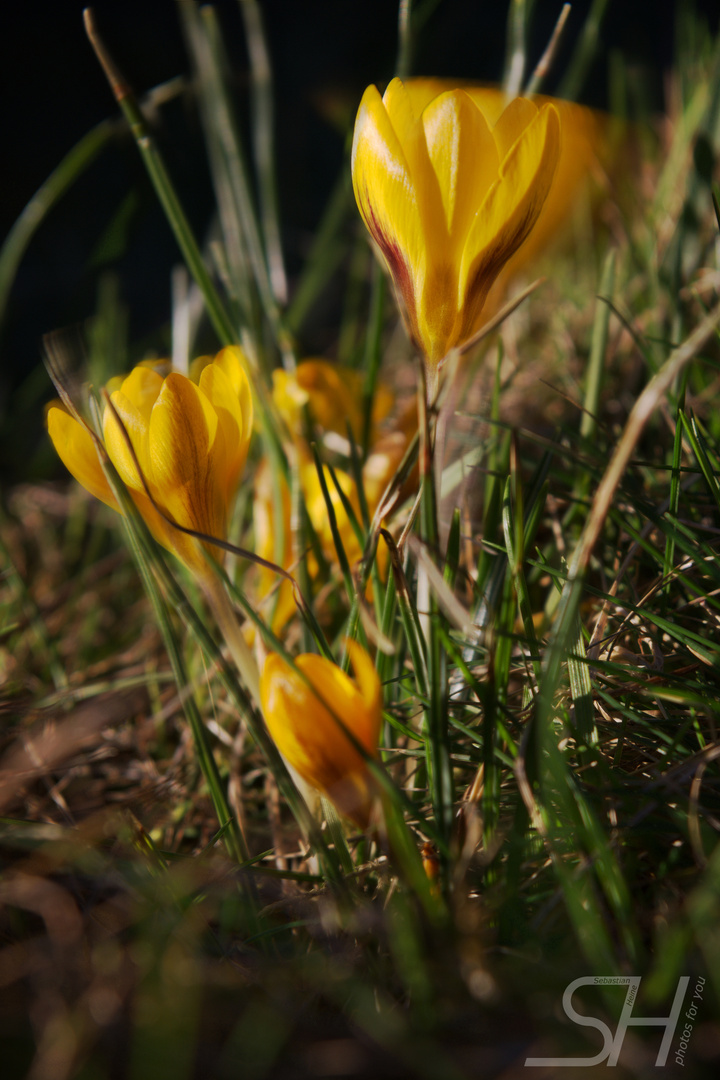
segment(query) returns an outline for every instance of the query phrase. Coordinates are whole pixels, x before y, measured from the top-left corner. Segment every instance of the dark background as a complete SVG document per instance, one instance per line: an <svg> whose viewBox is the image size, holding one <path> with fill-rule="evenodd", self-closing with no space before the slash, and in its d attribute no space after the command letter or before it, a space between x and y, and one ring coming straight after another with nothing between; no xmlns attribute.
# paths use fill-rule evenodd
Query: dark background
<svg viewBox="0 0 720 1080"><path fill-rule="evenodd" d="M98 276L108 267L117 272L130 314L130 339L151 339L169 318L171 269L180 257L131 140L119 137L53 210L35 236L19 271L0 339L0 470L15 480L47 467L47 455L34 456L39 441L30 424L16 424L20 413L51 395L38 372L40 335L55 327L83 321L96 309ZM397 5L395 0L263 0L264 11L276 81L276 127L283 236L291 286L341 164L347 137L330 118L331 111L350 120L365 86L392 76L397 46ZM118 111L83 31L81 2L52 3L24 3L4 8L0 50L4 155L0 207L0 238L4 236L26 203L67 151L94 125ZM597 57L580 99L589 104L606 107L609 57L619 51L628 70L641 79L646 110L662 110L665 74L674 61L675 0L610 0L598 41ZM497 82L503 70L508 3L477 0L439 0L426 22L414 54L413 73ZM175 0L96 0L98 28L137 94L190 69ZM213 208L199 124L189 95L168 108L157 136L198 235L202 236ZM247 60L237 0L221 0L217 5L237 79L238 103L247 104ZM130 191L132 197L123 253L108 264L98 244ZM536 0L530 64L542 53L561 7L559 0ZM591 4L575 1L555 70L561 76ZM699 0L696 5L717 32L718 0ZM557 75L544 88L552 93Z"/></svg>

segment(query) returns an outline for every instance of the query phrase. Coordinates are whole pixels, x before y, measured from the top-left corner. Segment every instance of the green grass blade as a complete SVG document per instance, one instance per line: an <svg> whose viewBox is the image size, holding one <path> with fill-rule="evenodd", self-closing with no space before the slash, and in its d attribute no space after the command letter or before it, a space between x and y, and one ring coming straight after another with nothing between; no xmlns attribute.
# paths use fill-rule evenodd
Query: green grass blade
<svg viewBox="0 0 720 1080"><path fill-rule="evenodd" d="M2 322L13 282L22 259L35 233L52 209L67 191L101 153L117 129L117 124L107 119L91 130L69 151L28 203L8 233L0 249L0 323Z"/></svg>
<svg viewBox="0 0 720 1080"><path fill-rule="evenodd" d="M287 284L280 233L274 142L274 109L271 60L260 6L256 0L238 0L244 22L251 67L251 98L253 109L253 138L260 207L260 219L271 286L277 302L282 305L287 301Z"/></svg>
<svg viewBox="0 0 720 1080"><path fill-rule="evenodd" d="M111 87L128 123L154 187L190 272L202 292L209 316L220 341L225 345L236 343L239 336L237 328L228 314L205 264L186 215L161 155L150 133L138 104L98 36L91 10L86 8L84 13L86 30Z"/></svg>

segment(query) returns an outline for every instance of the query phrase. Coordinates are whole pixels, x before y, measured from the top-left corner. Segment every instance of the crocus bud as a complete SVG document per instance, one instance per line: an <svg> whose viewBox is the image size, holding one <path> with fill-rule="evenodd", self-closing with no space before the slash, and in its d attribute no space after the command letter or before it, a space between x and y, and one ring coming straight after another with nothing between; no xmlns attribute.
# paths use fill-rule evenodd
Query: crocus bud
<svg viewBox="0 0 720 1080"><path fill-rule="evenodd" d="M492 127L474 100L462 88L442 92L417 112L411 95L399 79L393 79L382 98L374 85L365 90L356 121L352 155L353 183L359 210L387 265L412 338L430 368L436 368L450 350L468 340L480 324L487 294L506 263L530 234L551 188L560 152L560 119L554 104L538 106L525 97L512 100Z"/></svg>

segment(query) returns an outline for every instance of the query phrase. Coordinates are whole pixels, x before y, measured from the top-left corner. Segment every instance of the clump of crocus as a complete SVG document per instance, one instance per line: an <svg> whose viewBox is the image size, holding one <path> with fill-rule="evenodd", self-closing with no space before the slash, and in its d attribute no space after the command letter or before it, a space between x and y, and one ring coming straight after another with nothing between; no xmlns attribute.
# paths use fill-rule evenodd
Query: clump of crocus
<svg viewBox="0 0 720 1080"><path fill-rule="evenodd" d="M262 708L269 731L283 757L305 782L331 800L341 813L363 829L369 825L376 796L375 785L366 759L348 736L348 731L370 757L377 757L382 713L382 689L374 664L363 648L354 641L348 641L347 646L355 674L354 680L339 667L324 657L305 653L295 660L296 670L278 654L270 654L265 661L260 684Z"/></svg>
<svg viewBox="0 0 720 1080"><path fill-rule="evenodd" d="M512 100L492 127L474 100L461 88L441 93L418 110L402 81L393 79L382 98L374 85L365 90L356 121L352 155L353 186L360 211L390 271L412 338L431 370L453 349L469 339L479 326L487 294L507 262L531 233L550 190L560 153L560 120L554 104L536 105L526 97Z"/></svg>
<svg viewBox="0 0 720 1080"><path fill-rule="evenodd" d="M158 364L140 364L125 378L114 378L107 388L108 396L102 416L102 440L96 441L88 427L61 405L53 405L47 412L48 431L57 452L70 472L85 488L114 509L120 509L100 462L103 448L156 539L204 579L211 573L202 550L203 545L181 529L187 529L215 538L225 539L229 513L246 458L253 424L252 396L238 347L225 348L212 361L207 357L193 363L192 378L173 370L164 376ZM206 545L215 558L222 557L218 547Z"/></svg>

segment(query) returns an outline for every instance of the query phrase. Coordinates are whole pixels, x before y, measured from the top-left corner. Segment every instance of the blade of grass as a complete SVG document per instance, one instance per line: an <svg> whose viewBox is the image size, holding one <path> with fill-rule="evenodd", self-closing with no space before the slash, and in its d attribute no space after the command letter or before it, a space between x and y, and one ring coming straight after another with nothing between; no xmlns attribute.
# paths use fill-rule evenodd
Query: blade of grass
<svg viewBox="0 0 720 1080"><path fill-rule="evenodd" d="M585 381L585 393L580 428L580 434L582 438L590 440L595 436L599 403L603 379L609 332L610 310L608 304L599 299L596 303L591 342L590 354ZM600 297L612 298L614 290L615 276L615 252L612 248L606 256L603 266L600 283Z"/></svg>
<svg viewBox="0 0 720 1080"><path fill-rule="evenodd" d="M84 15L86 31L116 99L128 122L149 175L189 269L203 295L209 316L220 341L225 345L234 344L238 339L238 332L224 306L205 264L184 210L163 160L151 136L142 113L125 80L99 37L92 10L86 7Z"/></svg>
<svg viewBox="0 0 720 1080"><path fill-rule="evenodd" d="M365 379L363 387L362 409L363 423L361 441L363 460L367 455L369 446L372 422L372 411L381 358L381 350L386 291L387 291L385 274L376 261L373 270L373 275L369 317L367 330L365 354Z"/></svg>
<svg viewBox="0 0 720 1080"><path fill-rule="evenodd" d="M586 18L580 38L576 46L572 59L560 84L558 91L558 97L574 101L578 100L595 57L600 39L600 31L603 19L608 6L608 0L593 0L590 10Z"/></svg>
<svg viewBox="0 0 720 1080"><path fill-rule="evenodd" d="M305 321L326 285L333 279L344 257L347 244L342 232L352 204L352 188L349 181L348 168L345 164L325 208L319 225L316 231L300 277L293 291L293 295L286 313L286 321L290 333L297 335L302 331ZM363 252L368 247L363 240ZM339 347L339 354L344 355Z"/></svg>
<svg viewBox="0 0 720 1080"><path fill-rule="evenodd" d="M720 509L720 486L717 479L717 468L710 462L707 445L695 418L686 416L685 412L681 410L679 416L684 433L690 444L694 455L699 465L708 490L717 508Z"/></svg>
<svg viewBox="0 0 720 1080"><path fill-rule="evenodd" d="M283 306L287 300L287 283L280 234L274 146L274 111L271 61L264 28L262 11L256 0L238 0L244 21L251 72L251 101L254 114L252 128L261 216L260 217L271 286L277 303Z"/></svg>
<svg viewBox="0 0 720 1080"><path fill-rule="evenodd" d="M218 111L215 115L217 130L225 156L229 179L236 197L246 244L258 291L266 318L282 356L284 366L291 371L295 366L294 344L285 326L282 310L275 297L263 246L261 231L250 186L238 129L234 119L227 81L217 77L221 72L229 70L216 10L210 5L204 5L200 10L201 24L205 30L211 61L207 74L214 82L213 100Z"/></svg>
<svg viewBox="0 0 720 1080"><path fill-rule="evenodd" d="M317 446L314 442L311 446L319 484L324 500L333 541L340 568L344 581L349 603L353 603L355 592L352 576L345 548L337 522L337 514L330 495L323 465L318 454Z"/></svg>
<svg viewBox="0 0 720 1080"><path fill-rule="evenodd" d="M680 472L683 446L682 441L683 426L681 416L684 412L687 368L680 391L677 411L672 460L672 471L668 509L667 513L669 517L674 518L678 515L681 485L680 480ZM663 573L667 579L666 594L670 592L671 582L669 576L674 565L676 540L674 530L666 535L664 555Z"/></svg>
<svg viewBox="0 0 720 1080"><path fill-rule="evenodd" d="M10 230L0 249L0 323L2 322L12 286L19 266L33 236L48 214L65 193L86 170L104 149L118 128L115 122L106 120L91 130L69 151L28 203Z"/></svg>
<svg viewBox="0 0 720 1080"><path fill-rule="evenodd" d="M567 626L573 622L579 601L582 582L592 552L610 508L614 493L628 465L634 449L647 422L668 389L713 333L720 322L720 304L700 324L683 345L673 351L662 367L651 379L638 398L631 412L624 430L597 490L582 534L571 559L567 584L563 591L558 616L544 665L545 675L543 680L547 695L544 707L549 711L551 697L557 684L567 633Z"/></svg>

